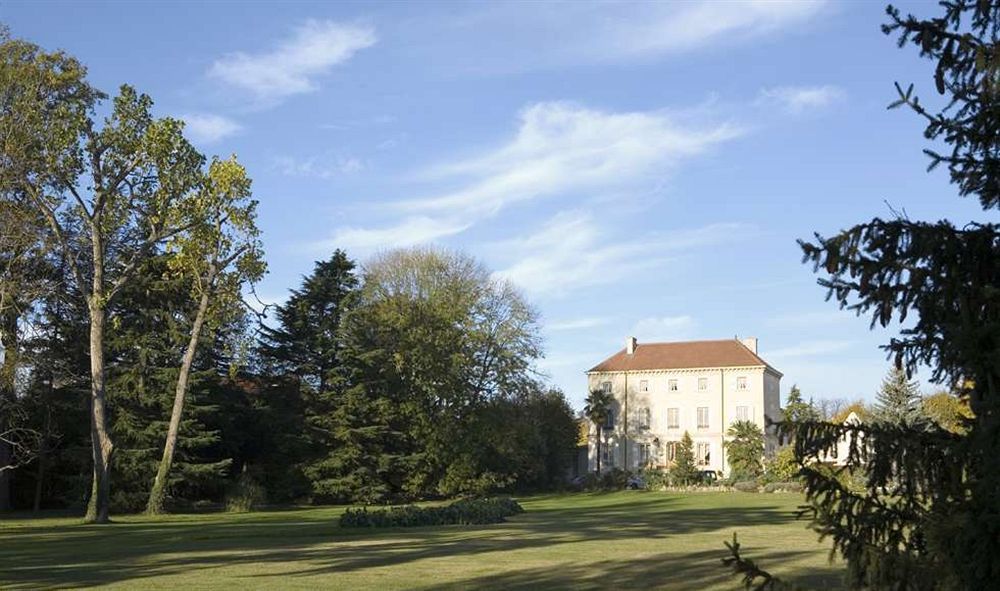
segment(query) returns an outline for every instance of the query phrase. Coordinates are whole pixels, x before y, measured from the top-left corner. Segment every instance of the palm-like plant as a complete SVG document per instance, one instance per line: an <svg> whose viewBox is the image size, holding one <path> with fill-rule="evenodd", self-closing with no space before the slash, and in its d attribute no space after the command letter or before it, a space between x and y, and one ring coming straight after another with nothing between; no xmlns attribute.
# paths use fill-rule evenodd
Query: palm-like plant
<svg viewBox="0 0 1000 591"><path fill-rule="evenodd" d="M611 393L603 389L595 389L590 391L585 403L584 414L595 426L597 434L596 455L596 473L601 473L601 458L603 435L603 430L611 411L613 400Z"/></svg>

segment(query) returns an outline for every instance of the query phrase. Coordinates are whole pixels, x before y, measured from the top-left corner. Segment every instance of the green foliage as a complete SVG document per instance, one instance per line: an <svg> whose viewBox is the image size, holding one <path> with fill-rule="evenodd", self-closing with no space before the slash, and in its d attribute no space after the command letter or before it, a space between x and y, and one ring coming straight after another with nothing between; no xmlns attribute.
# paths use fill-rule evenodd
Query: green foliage
<svg viewBox="0 0 1000 591"><path fill-rule="evenodd" d="M760 488L760 484L755 480L739 480L734 482L732 486L736 491L754 493L759 492Z"/></svg>
<svg viewBox="0 0 1000 591"><path fill-rule="evenodd" d="M415 527L449 525L477 525L503 523L510 517L524 512L523 508L513 499L502 497L498 498L463 499L444 506L433 506L419 507L410 505L370 511L366 508L346 510L340 519L340 527L358 528Z"/></svg>
<svg viewBox="0 0 1000 591"><path fill-rule="evenodd" d="M754 421L738 421L731 424L727 432L728 439L725 443L732 479L756 479L762 476L764 471L762 462L765 448L763 431Z"/></svg>
<svg viewBox="0 0 1000 591"><path fill-rule="evenodd" d="M804 491L804 486L802 482L796 481L773 481L775 482L770 482L765 485L763 491L766 493L784 492L795 493L800 493Z"/></svg>
<svg viewBox="0 0 1000 591"><path fill-rule="evenodd" d="M225 503L226 511L232 513L244 513L252 511L262 506L266 500L266 493L264 489L248 472L244 470L232 486L226 496Z"/></svg>
<svg viewBox="0 0 1000 591"><path fill-rule="evenodd" d="M689 432L685 431L680 443L677 447L674 462L670 469L671 479L675 485L686 485L695 483L698 479L698 470L695 459L694 444Z"/></svg>
<svg viewBox="0 0 1000 591"><path fill-rule="evenodd" d="M963 435L967 433L969 424L974 417L969 407L967 399L946 391L941 391L922 399L922 413L933 423L950 432Z"/></svg>

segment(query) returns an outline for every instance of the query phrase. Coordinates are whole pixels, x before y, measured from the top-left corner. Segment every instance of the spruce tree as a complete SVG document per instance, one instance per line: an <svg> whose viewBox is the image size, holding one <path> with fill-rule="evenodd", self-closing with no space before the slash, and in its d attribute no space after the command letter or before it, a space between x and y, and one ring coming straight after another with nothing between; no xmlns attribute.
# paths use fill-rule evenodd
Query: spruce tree
<svg viewBox="0 0 1000 591"><path fill-rule="evenodd" d="M989 589L1000 579L1000 362L1000 226L991 222L920 222L901 216L889 220L875 219L830 236L801 243L805 259L826 275L819 281L842 308L870 315L872 326L904 325L885 347L897 365L912 373L920 364L931 369L931 380L960 389L974 415L964 436L935 426L928 428L882 423L857 425L810 423L782 426L783 433L793 436L806 487L809 515L817 532L832 540L835 551L846 560L850 587L901 590ZM975 197L987 213L1000 207L1000 3L975 0L941 2L943 15L925 20L889 7L884 33L897 36L900 47L915 45L921 56L934 61L933 83L945 106L935 111L919 99L913 85L897 86L898 98L889 108L906 107L927 123L923 135L934 143L926 151L932 169L943 164L960 196ZM846 437L851 443L845 468L865 476L865 487L848 488L835 476L814 466L814 460ZM756 565L741 558L738 545L730 545L734 556L728 563L750 583L757 579L774 584Z"/></svg>
<svg viewBox="0 0 1000 591"><path fill-rule="evenodd" d="M917 383L909 380L904 369L893 367L883 381L881 388L877 395L873 415L874 420L883 423L898 425L913 425L923 418L921 403L922 402Z"/></svg>

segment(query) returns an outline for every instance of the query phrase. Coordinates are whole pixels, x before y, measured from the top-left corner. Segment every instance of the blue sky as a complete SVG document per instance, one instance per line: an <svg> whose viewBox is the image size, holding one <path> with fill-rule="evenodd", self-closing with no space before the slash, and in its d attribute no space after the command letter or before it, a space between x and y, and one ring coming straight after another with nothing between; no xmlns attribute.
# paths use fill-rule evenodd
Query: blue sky
<svg viewBox="0 0 1000 591"><path fill-rule="evenodd" d="M621 347L627 334L645 341L758 336L762 356L783 372L782 395L795 382L812 397L872 398L888 365L879 346L890 336L826 302L810 268L803 265L795 239L836 230L899 208L915 219L983 220L975 202L960 200L942 172L924 174L920 121L903 111L886 111L895 81L914 82L922 98L934 104L931 66L880 33L884 7L879 2L691 3L161 3L3 3L0 16L16 35L75 55L88 65L92 82L109 91L126 82L153 96L159 114L185 118L193 141L208 154L237 153L253 177L271 273L257 289L265 300L277 301L336 246L361 261L380 248L429 243L465 250L520 286L541 312L548 351L542 368L578 407L585 393L584 371ZM929 2L903 6L925 16L939 11Z"/></svg>

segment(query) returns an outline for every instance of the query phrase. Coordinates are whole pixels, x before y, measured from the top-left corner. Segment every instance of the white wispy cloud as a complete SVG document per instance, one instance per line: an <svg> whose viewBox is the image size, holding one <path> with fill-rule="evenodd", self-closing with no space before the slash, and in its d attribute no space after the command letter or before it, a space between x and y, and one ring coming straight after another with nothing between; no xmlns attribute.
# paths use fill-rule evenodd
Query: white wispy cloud
<svg viewBox="0 0 1000 591"><path fill-rule="evenodd" d="M185 123L185 134L196 143L214 143L239 132L244 128L239 123L226 117L214 114L198 113L190 113L179 116Z"/></svg>
<svg viewBox="0 0 1000 591"><path fill-rule="evenodd" d="M587 317L548 323L545 327L551 331L569 331L586 329L606 325L610 323L610 318L604 317Z"/></svg>
<svg viewBox="0 0 1000 591"><path fill-rule="evenodd" d="M316 156L305 158L299 158L288 156L281 156L274 159L274 167L282 174L288 176L302 176L326 179L363 170L365 166L364 160L351 156Z"/></svg>
<svg viewBox="0 0 1000 591"><path fill-rule="evenodd" d="M739 126L726 122L703 126L684 125L664 112L607 112L562 102L545 102L532 105L522 110L518 118L518 129L512 140L481 156L435 167L423 173L426 180L466 181L458 190L398 204L403 211L452 211L459 209L478 217L491 216L509 204L570 192L591 192L597 189L608 190L664 175L669 168L685 158L701 154L713 146L740 136L744 132Z"/></svg>
<svg viewBox="0 0 1000 591"><path fill-rule="evenodd" d="M479 156L431 167L415 175L417 181L459 185L458 189L418 199L393 203L387 207L401 218L378 227L340 227L321 245L338 244L342 247L369 249L425 243L461 233L510 205L542 198L572 195L575 200L657 183L683 160L700 155L714 146L742 135L742 128L732 123L685 124L666 112L607 112L561 102L536 103L521 111L513 139ZM575 231L574 225L587 225L568 242L557 240L559 248L570 248L573 243L579 244L573 253L587 249L593 265L624 263L631 247L592 248L598 239L590 221L569 215L554 221L556 232ZM532 274L533 259L509 271L522 279ZM630 263L630 268L655 264L658 260L647 256ZM541 235L522 246L529 249L531 241L545 240ZM696 238L689 233L682 237Z"/></svg>
<svg viewBox="0 0 1000 591"><path fill-rule="evenodd" d="M758 104L775 105L790 113L797 114L814 109L824 108L842 100L846 97L845 91L839 87L831 85L805 87L787 86L770 88L761 90L757 101Z"/></svg>
<svg viewBox="0 0 1000 591"><path fill-rule="evenodd" d="M803 0L792 2L778 2L767 0L729 2L717 0L707 0L700 2L676 3L651 3L631 12L630 18L609 19L598 36L588 48L578 48L579 52L593 59L600 59L604 56L631 57L667 54L692 50L715 42L739 40L756 37L795 25L815 16L823 9L825 2L821 0Z"/></svg>
<svg viewBox="0 0 1000 591"><path fill-rule="evenodd" d="M855 345L855 341L849 340L813 340L800 343L790 347L775 349L767 352L768 358L788 358L805 357L821 355L845 351Z"/></svg>
<svg viewBox="0 0 1000 591"><path fill-rule="evenodd" d="M209 76L232 86L252 93L257 99L265 101L277 101L292 95L313 91L317 88L316 79L327 73L334 66L349 60L357 51L374 45L377 40L374 27L326 20L308 20L296 29L293 35L268 52L252 54L237 52L226 55L216 60L207 71Z"/></svg>
<svg viewBox="0 0 1000 591"><path fill-rule="evenodd" d="M644 341L672 341L683 340L690 337L696 325L695 320L690 316L684 315L664 316L643 318L636 322L631 329L631 336L635 336L640 343Z"/></svg>
<svg viewBox="0 0 1000 591"><path fill-rule="evenodd" d="M620 240L606 234L590 213L575 211L557 214L532 235L500 243L495 250L506 253L517 262L498 272L498 276L511 280L526 291L535 294L564 295L583 287L612 283L624 277L635 276L649 269L660 266L687 250L731 240L736 236L745 235L753 229L740 223L718 223L691 230L684 230L665 235L645 235L640 239L632 238Z"/></svg>

